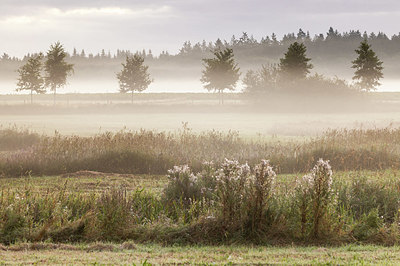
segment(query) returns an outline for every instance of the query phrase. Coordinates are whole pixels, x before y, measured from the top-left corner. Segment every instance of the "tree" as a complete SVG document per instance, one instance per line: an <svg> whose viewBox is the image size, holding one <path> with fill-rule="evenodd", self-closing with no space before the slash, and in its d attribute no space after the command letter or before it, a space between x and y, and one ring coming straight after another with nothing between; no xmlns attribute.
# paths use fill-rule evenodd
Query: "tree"
<svg viewBox="0 0 400 266"><path fill-rule="evenodd" d="M33 56L29 58L26 64L20 67L17 71L19 75L17 86L17 91L27 90L30 91L31 105L33 102L33 92L40 94L46 92L45 87L44 79L41 74L43 66L42 61L44 55L40 53L39 55Z"/></svg>
<svg viewBox="0 0 400 266"><path fill-rule="evenodd" d="M262 92L262 87L260 86L261 82L261 79L259 73L258 73L253 70L248 70L245 75L242 81L244 85L244 92L249 94L252 95Z"/></svg>
<svg viewBox="0 0 400 266"><path fill-rule="evenodd" d="M55 44L51 45L47 53L47 59L45 63L45 70L46 74L45 80L46 84L54 93L54 105L56 100L56 89L65 86L67 82L67 77L73 73L73 64L68 64L65 60L67 55L63 47L60 42L56 42Z"/></svg>
<svg viewBox="0 0 400 266"><path fill-rule="evenodd" d="M308 62L312 59L306 57L306 47L303 43L293 42L289 47L283 58L280 59L280 68L283 73L288 79L293 80L304 79L310 72L313 66Z"/></svg>
<svg viewBox="0 0 400 266"><path fill-rule="evenodd" d="M381 85L379 82L380 79L383 78L383 65L382 67L383 62L379 60L379 59L366 40L363 40L360 45L355 51L358 55L357 59L351 62L353 64L352 68L356 69L355 74L354 72L353 80L358 80L357 85L362 89L367 90L365 91L376 90L377 86Z"/></svg>
<svg viewBox="0 0 400 266"><path fill-rule="evenodd" d="M231 91L235 89L238 80L240 76L240 69L235 62L234 58L233 49L227 48L223 50L217 50L213 53L215 57L210 59L203 59L205 69L202 72L201 82L206 85L203 86L209 91L219 92L221 96L220 103L224 104L223 103L223 92L226 88Z"/></svg>
<svg viewBox="0 0 400 266"><path fill-rule="evenodd" d="M261 69L256 72L252 70L248 71L242 81L245 87L244 92L257 97L261 94L273 91L277 86L279 72L278 68L274 65L269 65L267 66L263 65Z"/></svg>
<svg viewBox="0 0 400 266"><path fill-rule="evenodd" d="M134 54L136 55L126 57L126 62L122 63L123 69L116 75L119 81L120 91L122 93L132 92L132 104L133 102L133 97L134 91L140 92L145 90L150 85L152 81L148 72L148 66L143 65L144 61L144 58L138 54Z"/></svg>

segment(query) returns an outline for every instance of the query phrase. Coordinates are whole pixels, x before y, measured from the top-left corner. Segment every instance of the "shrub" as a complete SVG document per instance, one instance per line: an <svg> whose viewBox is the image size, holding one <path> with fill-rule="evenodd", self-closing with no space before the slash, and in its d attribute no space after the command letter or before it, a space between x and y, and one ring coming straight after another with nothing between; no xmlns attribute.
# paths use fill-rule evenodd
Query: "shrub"
<svg viewBox="0 0 400 266"><path fill-rule="evenodd" d="M16 211L12 209L12 207L8 209L7 209L3 216L1 220L1 224L2 224L0 232L0 241L3 243L9 245L7 244L15 243L18 239L22 239L25 235L26 225L26 221L25 217Z"/></svg>
<svg viewBox="0 0 400 266"><path fill-rule="evenodd" d="M218 198L218 202L220 209L221 216L224 222L228 227L234 223L241 224L246 214L246 206L249 190L249 182L250 168L247 163L245 164L241 164L236 160L231 160L225 159L225 161L217 172L216 180L217 179L216 191Z"/></svg>
<svg viewBox="0 0 400 266"><path fill-rule="evenodd" d="M273 185L276 177L276 173L273 170L268 160L262 160L260 164L256 165L254 168L254 173L251 177L250 182L250 187L248 203L249 207L248 213L248 218L250 222L252 231L256 231L261 228L264 223L266 222L264 218L265 217L265 213L268 208L268 203L273 193Z"/></svg>
<svg viewBox="0 0 400 266"><path fill-rule="evenodd" d="M381 217L379 217L379 214L377 209L372 209L368 214L364 213L359 221L355 224L353 229L352 232L353 236L358 240L365 240L367 239L374 234L376 234L378 231L383 225L383 221Z"/></svg>
<svg viewBox="0 0 400 266"><path fill-rule="evenodd" d="M305 175L297 184L296 191L296 203L299 210L301 229L301 234L304 236L306 232L310 231L314 238L318 238L320 235L320 229L322 220L326 217L328 208L332 200L332 171L329 162L320 159L309 174ZM311 225L310 230L307 230L307 225Z"/></svg>
<svg viewBox="0 0 400 266"><path fill-rule="evenodd" d="M95 213L96 223L92 225L94 227L90 230L95 230L101 233L100 239L111 240L120 240L124 238L129 230L131 225L133 224L133 215L130 202L125 189L111 189L111 190L103 193L99 198L96 203Z"/></svg>
<svg viewBox="0 0 400 266"><path fill-rule="evenodd" d="M182 166L176 166L168 171L169 175L168 176L169 182L166 187L164 191L165 199L168 201L181 201L185 207L189 206L193 201L201 199L201 189L198 180L198 176L194 175L191 170L186 164Z"/></svg>

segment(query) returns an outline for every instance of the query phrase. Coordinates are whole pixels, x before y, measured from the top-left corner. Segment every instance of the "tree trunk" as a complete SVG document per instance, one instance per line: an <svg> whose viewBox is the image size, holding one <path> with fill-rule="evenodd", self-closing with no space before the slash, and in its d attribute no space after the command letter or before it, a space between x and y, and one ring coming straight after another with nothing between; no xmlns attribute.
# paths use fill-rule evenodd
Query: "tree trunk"
<svg viewBox="0 0 400 266"><path fill-rule="evenodd" d="M54 95L53 102L55 106L56 103L56 88L57 87L53 86Z"/></svg>
<svg viewBox="0 0 400 266"><path fill-rule="evenodd" d="M222 105L224 104L223 94L223 90L220 89L219 92L219 104Z"/></svg>
<svg viewBox="0 0 400 266"><path fill-rule="evenodd" d="M131 104L133 104L134 95L134 91L132 90L131 100Z"/></svg>
<svg viewBox="0 0 400 266"><path fill-rule="evenodd" d="M30 95L31 106L33 103L33 90L31 90Z"/></svg>

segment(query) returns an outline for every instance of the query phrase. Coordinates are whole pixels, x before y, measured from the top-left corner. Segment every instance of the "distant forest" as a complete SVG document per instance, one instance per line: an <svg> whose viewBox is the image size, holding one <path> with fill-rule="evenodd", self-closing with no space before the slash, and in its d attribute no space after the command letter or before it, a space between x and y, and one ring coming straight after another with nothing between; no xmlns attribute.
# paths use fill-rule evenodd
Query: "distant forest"
<svg viewBox="0 0 400 266"><path fill-rule="evenodd" d="M369 33L356 30L341 33L331 27L326 33L310 36L309 32L299 29L298 33L288 33L278 40L275 34L257 40L251 35L245 32L238 36L234 36L229 40L218 39L213 42L202 41L197 43L185 42L177 54L171 54L165 51L155 56L150 50L136 51L145 57L145 63L149 66L149 70L156 83L160 79L194 79L198 80L201 75L202 63L201 59L212 56L212 51L218 47L228 47L234 50L235 59L238 63L243 76L248 69L257 69L264 65L277 63L287 49L290 44L296 41L304 43L307 48L307 56L311 58L314 67L312 71L332 77L336 75L343 78L350 78L354 72L351 68L351 62L356 56L354 51L363 39L367 39L376 53L384 63L384 70L385 78L398 78L400 71L400 34L389 36L382 32L376 33ZM67 60L74 65L75 73L71 80L106 80L115 79L115 74L121 69L121 65L127 54L135 53L135 51L119 50L113 55L105 49L96 54L87 54L84 49L75 48L68 56ZM16 70L26 61L31 54L27 54L23 59L4 54L0 58L0 81L6 81L15 80L17 76Z"/></svg>

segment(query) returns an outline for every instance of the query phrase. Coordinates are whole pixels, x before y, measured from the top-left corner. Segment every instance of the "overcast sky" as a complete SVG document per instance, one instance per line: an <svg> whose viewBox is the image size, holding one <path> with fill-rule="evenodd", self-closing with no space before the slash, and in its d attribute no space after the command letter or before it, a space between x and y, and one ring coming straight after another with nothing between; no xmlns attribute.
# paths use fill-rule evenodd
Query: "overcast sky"
<svg viewBox="0 0 400 266"><path fill-rule="evenodd" d="M219 37L229 40L233 34L240 36L244 31L254 35L258 39L275 31L279 37L288 32L297 32L299 28L309 30L311 34L325 33L330 26L342 31L357 29L376 32L383 31L390 35L400 32L400 0L249 0L99 0L0 0L0 53L5 52L12 55L20 56L29 52L45 51L50 44L59 39L70 52L75 47L90 52L97 53L103 48L114 52L117 48L134 50L151 49L156 54L165 49L175 54L185 40L195 42L203 40L212 41Z"/></svg>

